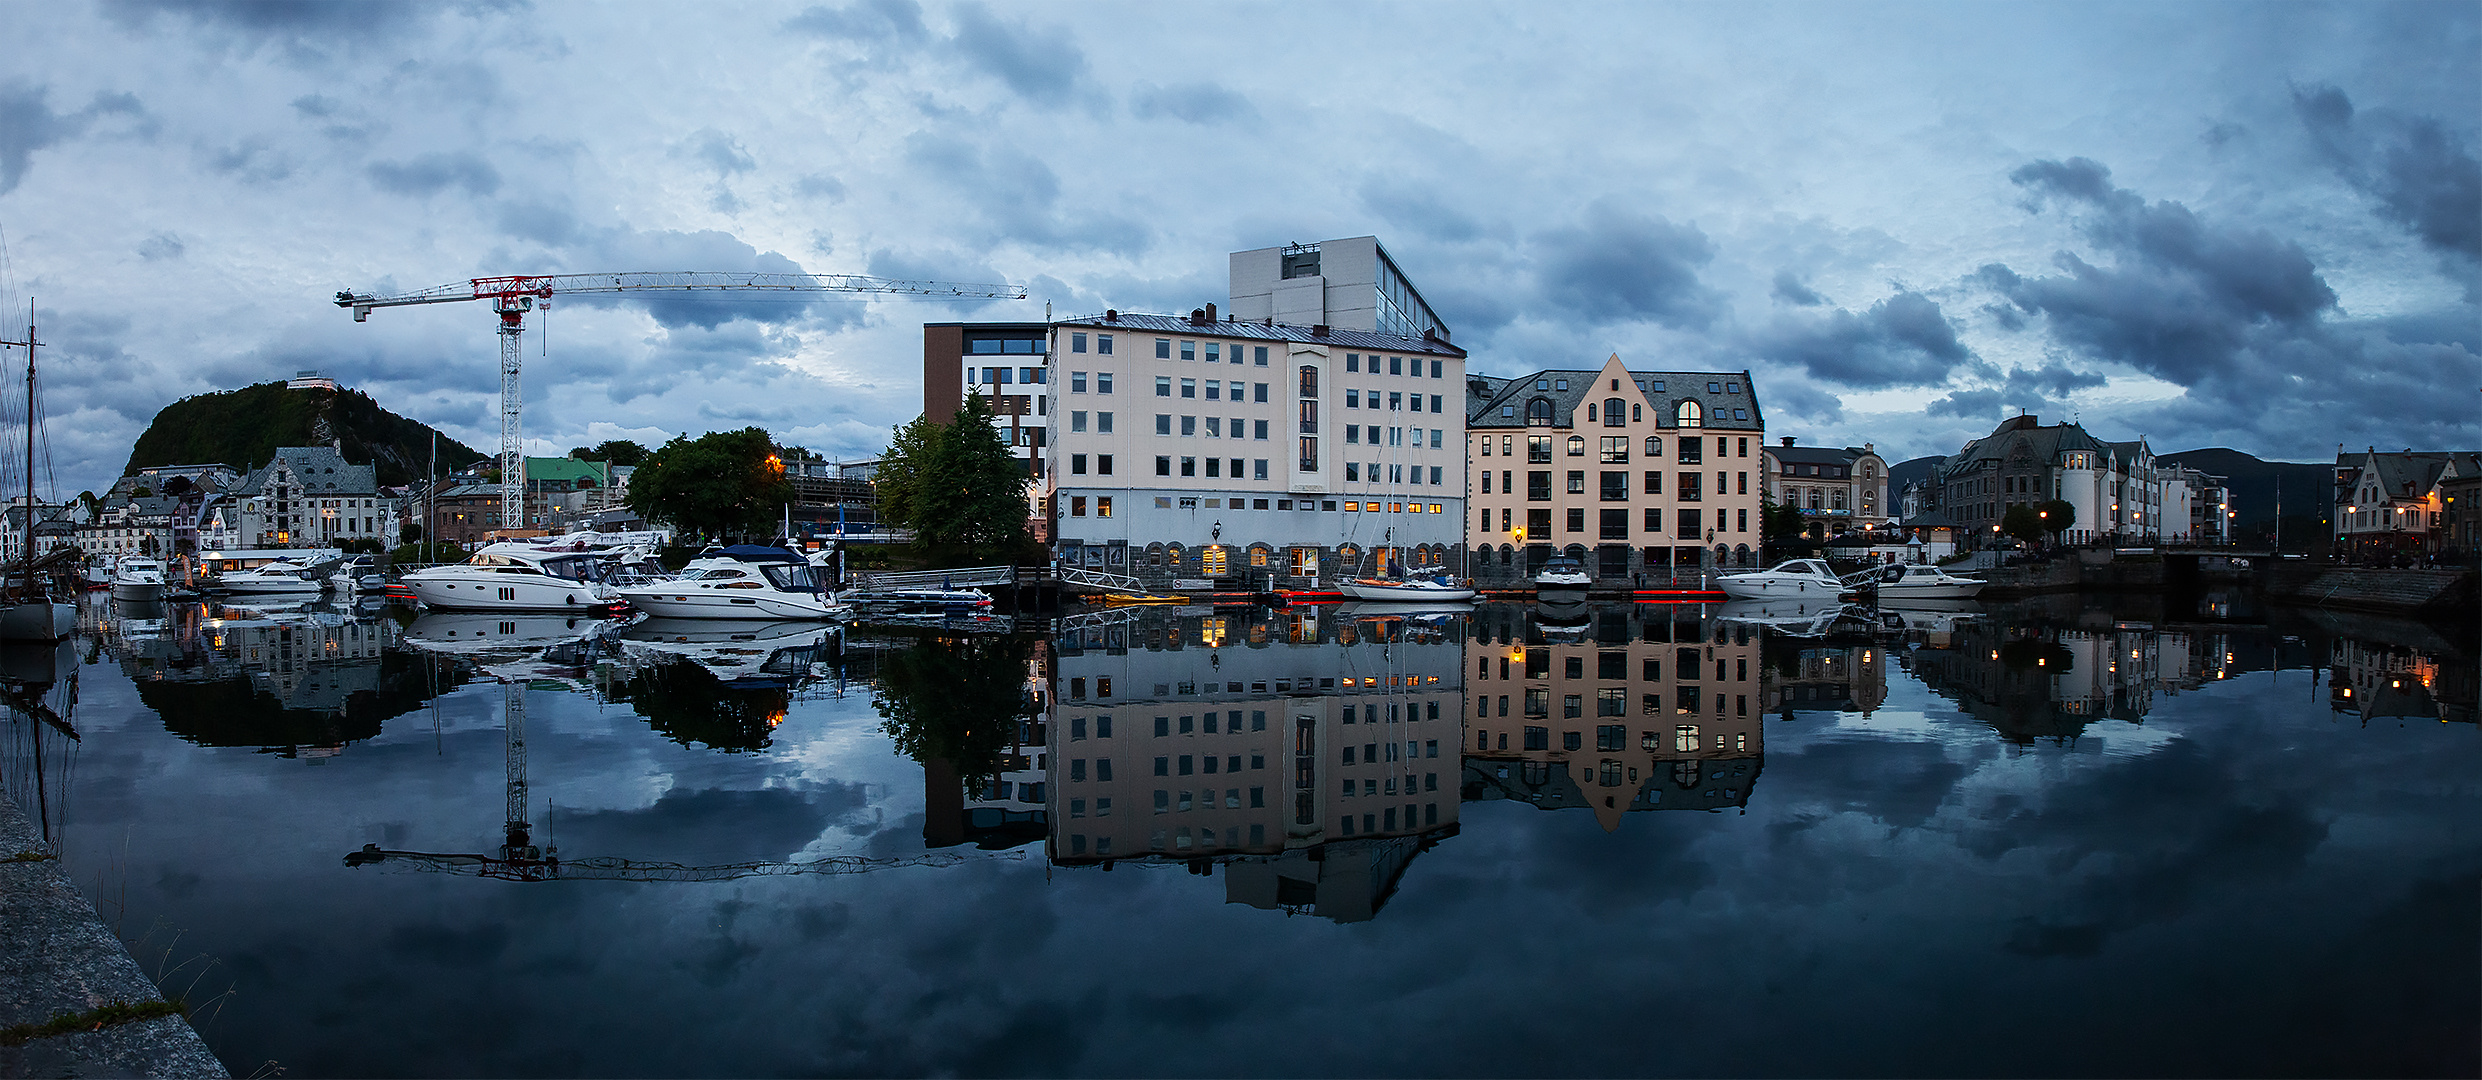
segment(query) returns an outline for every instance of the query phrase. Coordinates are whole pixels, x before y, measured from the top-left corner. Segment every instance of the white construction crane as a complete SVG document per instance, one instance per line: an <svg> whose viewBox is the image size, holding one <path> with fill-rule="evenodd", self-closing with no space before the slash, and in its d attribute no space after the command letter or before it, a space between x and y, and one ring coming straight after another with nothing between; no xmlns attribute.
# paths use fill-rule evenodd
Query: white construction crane
<svg viewBox="0 0 2482 1080"><path fill-rule="evenodd" d="M364 322L375 308L489 300L498 316L502 389L501 426L502 529L524 528L524 468L519 341L526 315L541 300L560 294L649 292L762 291L793 293L847 292L969 299L1026 299L1024 286L894 280L860 276L682 271L483 277L394 296L338 291L334 303L352 310L356 322Z"/></svg>

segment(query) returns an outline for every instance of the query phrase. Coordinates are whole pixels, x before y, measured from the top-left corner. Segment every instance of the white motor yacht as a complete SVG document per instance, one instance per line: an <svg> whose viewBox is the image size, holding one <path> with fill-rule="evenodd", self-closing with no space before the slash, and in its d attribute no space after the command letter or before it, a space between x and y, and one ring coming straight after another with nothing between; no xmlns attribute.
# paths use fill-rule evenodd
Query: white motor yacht
<svg viewBox="0 0 2482 1080"><path fill-rule="evenodd" d="M1988 583L1983 579L1950 574L1940 567L1923 564L1905 564L1899 563L1860 572L1849 579L1856 584L1867 582L1874 585L1880 602L1908 600L1945 600L1968 599L1979 593Z"/></svg>
<svg viewBox="0 0 2482 1080"><path fill-rule="evenodd" d="M1548 592L1582 592L1589 587L1591 580L1580 560L1572 556L1556 555L1551 557L1535 576L1537 595Z"/></svg>
<svg viewBox="0 0 2482 1080"><path fill-rule="evenodd" d="M1733 599L1808 598L1833 599L1852 590L1822 559L1806 558L1785 561L1770 569L1721 575L1716 582L1718 588Z"/></svg>
<svg viewBox="0 0 2482 1080"><path fill-rule="evenodd" d="M786 549L745 545L710 552L679 578L617 589L617 596L650 615L667 618L761 620L826 620L849 614L849 608L829 597L817 583L814 568L802 557Z"/></svg>
<svg viewBox="0 0 2482 1080"><path fill-rule="evenodd" d="M323 583L313 577L310 566L286 560L275 560L252 569L229 571L220 575L216 586L226 593L240 595L316 594L322 591Z"/></svg>
<svg viewBox="0 0 2482 1080"><path fill-rule="evenodd" d="M485 546L464 563L420 569L402 574L401 583L427 606L447 611L581 611L608 605L617 599L614 589L603 580L601 555L551 551L530 544L503 542Z"/></svg>
<svg viewBox="0 0 2482 1080"><path fill-rule="evenodd" d="M165 594L166 584L163 564L153 559L135 556L126 556L117 561L110 580L111 597L117 601L145 602L161 600Z"/></svg>
<svg viewBox="0 0 2482 1080"><path fill-rule="evenodd" d="M1340 582L1337 587L1346 597L1357 600L1409 604L1462 603L1475 599L1476 591L1472 586L1453 581L1443 573L1434 576L1398 578L1353 578Z"/></svg>

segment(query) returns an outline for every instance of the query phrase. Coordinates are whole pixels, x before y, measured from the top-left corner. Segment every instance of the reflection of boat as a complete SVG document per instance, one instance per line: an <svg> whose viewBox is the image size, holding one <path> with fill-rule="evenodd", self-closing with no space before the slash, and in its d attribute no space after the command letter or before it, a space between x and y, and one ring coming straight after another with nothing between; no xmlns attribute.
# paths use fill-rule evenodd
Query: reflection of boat
<svg viewBox="0 0 2482 1080"><path fill-rule="evenodd" d="M1881 603L1903 600L1946 600L1972 598L1988 584L1983 579L1953 575L1938 567L1924 564L1900 564L1862 570L1846 579L1853 586L1872 584Z"/></svg>
<svg viewBox="0 0 2482 1080"><path fill-rule="evenodd" d="M307 566L285 560L275 560L253 569L228 571L219 576L216 586L225 593L244 595L314 594L322 591L322 584L310 576L312 570Z"/></svg>
<svg viewBox="0 0 2482 1080"><path fill-rule="evenodd" d="M401 576L402 584L427 606L447 610L480 611L576 611L605 604L615 599L613 588L603 583L599 555L586 552L556 552L525 543L501 542L485 546L466 562L411 571Z"/></svg>
<svg viewBox="0 0 2482 1080"><path fill-rule="evenodd" d="M1880 625L1891 630L1910 630L1937 633L1953 632L1958 623L1978 618L1983 614L1978 603L1970 600L1913 599L1896 602L1882 602L1878 609Z"/></svg>
<svg viewBox="0 0 2482 1080"><path fill-rule="evenodd" d="M1537 595L1573 592L1582 593L1590 584L1590 577L1585 571L1580 560L1572 556L1554 555L1535 576Z"/></svg>
<svg viewBox="0 0 2482 1080"><path fill-rule="evenodd" d="M1784 598L1735 600L1724 603L1715 610L1715 617L1721 621L1761 626L1795 637L1817 637L1826 635L1839 619L1860 617L1861 609L1841 602L1830 596L1813 595L1805 600Z"/></svg>
<svg viewBox="0 0 2482 1080"><path fill-rule="evenodd" d="M413 620L399 637L409 647L431 653L471 656L513 649L536 649L585 640L608 628L608 623L583 616L540 613L432 612Z"/></svg>
<svg viewBox="0 0 2482 1080"><path fill-rule="evenodd" d="M166 586L163 564L152 559L128 555L117 561L110 579L111 596L116 601L154 601L162 599Z"/></svg>
<svg viewBox="0 0 2482 1080"><path fill-rule="evenodd" d="M1798 598L1829 600L1852 590L1823 560L1812 558L1786 560L1771 569L1723 575L1716 579L1717 588L1733 599Z"/></svg>
<svg viewBox="0 0 2482 1080"><path fill-rule="evenodd" d="M1534 623L1548 635L1576 632L1581 634L1591 624L1591 612L1584 599L1584 592L1577 590L1562 590L1548 595L1537 601L1533 615Z"/></svg>
<svg viewBox="0 0 2482 1080"><path fill-rule="evenodd" d="M112 605L112 612L115 619L115 633L123 639L157 637L166 633L171 610L163 601L131 601L115 600Z"/></svg>
<svg viewBox="0 0 2482 1080"><path fill-rule="evenodd" d="M384 588L386 583L384 576L378 573L375 556L361 555L346 561L328 578L328 585L340 599L364 591L376 591Z"/></svg>
<svg viewBox="0 0 2482 1080"><path fill-rule="evenodd" d="M813 621L726 621L690 619L651 618L626 627L619 635L627 651L665 654L690 659L729 683L752 679L797 677L809 674L809 664L829 659L823 648L840 629ZM786 659L788 650L798 654ZM779 658L795 661L790 666Z"/></svg>
<svg viewBox="0 0 2482 1080"><path fill-rule="evenodd" d="M847 608L828 597L818 583L816 569L803 557L783 548L744 545L724 548L701 559L702 566L678 579L616 589L618 597L650 615L671 618L751 620L826 620L846 614Z"/></svg>
<svg viewBox="0 0 2482 1080"><path fill-rule="evenodd" d="M897 589L891 590L848 592L839 599L867 616L917 616L988 615L993 602L987 594L971 589Z"/></svg>

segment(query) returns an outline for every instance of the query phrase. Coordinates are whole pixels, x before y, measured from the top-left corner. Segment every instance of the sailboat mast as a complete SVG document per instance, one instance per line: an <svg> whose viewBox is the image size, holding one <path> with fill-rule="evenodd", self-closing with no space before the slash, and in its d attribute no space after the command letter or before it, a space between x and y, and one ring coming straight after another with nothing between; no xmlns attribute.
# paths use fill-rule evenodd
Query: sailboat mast
<svg viewBox="0 0 2482 1080"><path fill-rule="evenodd" d="M34 585L33 575L35 516L33 466L34 462L35 426L36 359L35 302L30 295L28 322L25 343L28 358L26 371L27 413L25 429L25 456L23 460L25 474L24 539L22 554L26 568L26 586L30 593Z"/></svg>

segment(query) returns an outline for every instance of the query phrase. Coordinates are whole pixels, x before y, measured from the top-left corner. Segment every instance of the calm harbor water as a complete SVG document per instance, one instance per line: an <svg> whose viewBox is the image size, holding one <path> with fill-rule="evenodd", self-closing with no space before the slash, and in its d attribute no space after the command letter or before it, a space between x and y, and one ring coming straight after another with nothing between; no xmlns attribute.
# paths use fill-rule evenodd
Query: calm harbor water
<svg viewBox="0 0 2482 1080"><path fill-rule="evenodd" d="M1950 612L1492 605L1451 617L1377 609L1112 611L1020 636L456 617L97 604L60 654L15 658L5 760L9 794L49 823L71 872L237 1074L354 1075L1098 1074L1103 1075L2471 1075L2482 1070L2482 749L2472 628L2215 609L2216 620L2082 606L2076 601Z"/></svg>

